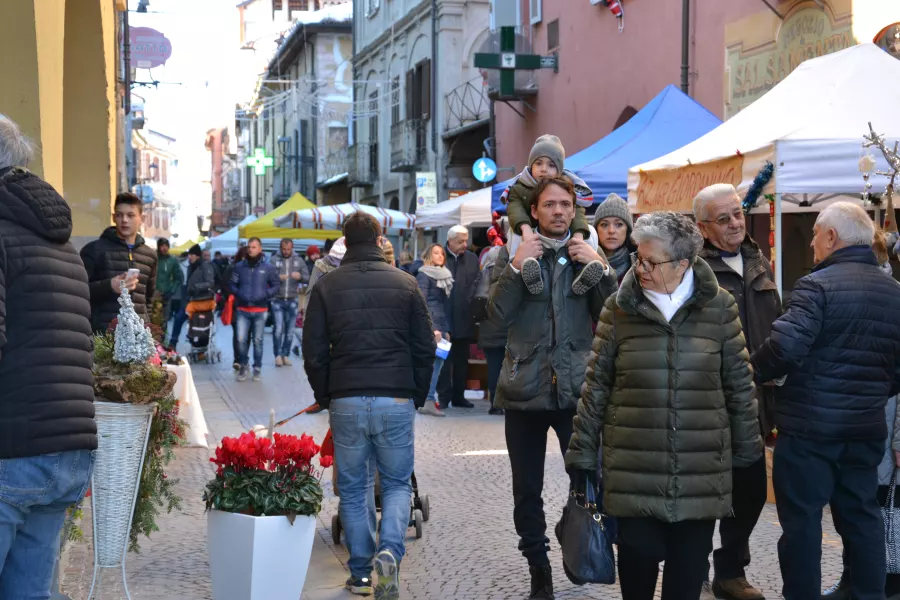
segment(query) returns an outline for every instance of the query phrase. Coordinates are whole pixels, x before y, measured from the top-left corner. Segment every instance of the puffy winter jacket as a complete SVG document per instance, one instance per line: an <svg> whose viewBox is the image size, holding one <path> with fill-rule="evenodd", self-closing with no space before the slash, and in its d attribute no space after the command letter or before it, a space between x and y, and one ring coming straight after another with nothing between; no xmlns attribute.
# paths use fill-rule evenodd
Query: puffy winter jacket
<svg viewBox="0 0 900 600"><path fill-rule="evenodd" d="M592 322L598 318L605 299L616 290L616 279L612 271L583 296L574 296L571 289L575 274L565 245L558 251L547 249L539 261L544 287L541 295L528 294L520 273L516 273L508 264L493 285L488 311L489 317L501 328L509 327L506 353L498 384L495 407L511 410L542 411L575 408L580 394L591 346ZM497 263L508 262L508 251L502 248Z"/></svg>
<svg viewBox="0 0 900 600"><path fill-rule="evenodd" d="M443 333L449 333L449 324L446 315L446 311L449 304L449 299L447 293L438 287L436 282L433 278L429 277L423 272L419 271L416 278L419 287L425 299L427 305L434 329Z"/></svg>
<svg viewBox="0 0 900 600"><path fill-rule="evenodd" d="M299 295L299 285L308 283L310 278L310 274L305 261L298 255L293 253L287 258L283 257L280 251L271 258L271 263L276 272L279 276L280 286L275 298L287 300L296 299ZM290 275L294 272L300 273L300 280L294 279ZM281 276L287 276L286 280L281 280Z"/></svg>
<svg viewBox="0 0 900 600"><path fill-rule="evenodd" d="M601 440L604 506L609 515L621 517L650 517L669 523L686 520L715 519L729 515L732 507L732 467L747 467L760 459L763 449L751 370L736 303L731 295L719 287L713 272L701 258L694 263L694 293L668 322L644 295L632 271L627 274L618 293L607 300L598 327L565 463L569 468L594 471Z"/></svg>
<svg viewBox="0 0 900 600"><path fill-rule="evenodd" d="M900 283L883 274L869 246L853 246L838 250L814 267L811 273L797 281L783 316L773 324L771 336L751 357L760 380L767 381L787 375L786 383L776 389L775 415L778 431L796 435L837 441L882 440L888 435L883 409L888 399L900 390Z"/></svg>
<svg viewBox="0 0 900 600"><path fill-rule="evenodd" d="M358 244L349 246L340 267L322 276L311 292L304 325L302 343L305 369L318 404L327 408L333 398L360 396L381 396L413 399L417 406L423 406L431 380L436 350L432 325L424 299L414 278L386 263L381 249L375 244Z"/></svg>
<svg viewBox="0 0 900 600"><path fill-rule="evenodd" d="M96 426L94 422L90 291L83 264L76 250L69 241L72 229L71 211L64 199L47 183L23 169L0 170L0 459L32 456L74 450L92 450L97 448Z"/></svg>
<svg viewBox="0 0 900 600"><path fill-rule="evenodd" d="M134 246L130 249L124 240L117 235L115 227L108 227L99 239L89 243L81 249L81 257L88 275L91 297L92 316L91 320L94 331L105 332L113 319L117 317L120 307L118 300L119 296L112 289L111 281L114 277L125 274L131 268L139 269L139 282L131 295L135 310L145 321L149 322L148 305L155 291L157 268L157 253L145 244L144 238L138 234Z"/></svg>
<svg viewBox="0 0 900 600"><path fill-rule="evenodd" d="M280 283L277 273L271 264L267 263L261 255L255 260L248 258L235 265L232 272L230 290L235 296L235 302L237 307L267 308L269 302L277 293Z"/></svg>
<svg viewBox="0 0 900 600"><path fill-rule="evenodd" d="M215 280L216 279L215 268L212 263L201 258L199 261L193 264L188 266L188 275L186 289L189 302L190 301L209 300L214 298L216 289Z"/></svg>
<svg viewBox="0 0 900 600"><path fill-rule="evenodd" d="M447 317L449 324L449 331L454 339L465 340L474 340L476 336L475 324L471 314L470 302L479 273L479 262L477 256L468 250L457 256L451 253L449 248L445 248L446 266L453 276L454 284L449 300Z"/></svg>

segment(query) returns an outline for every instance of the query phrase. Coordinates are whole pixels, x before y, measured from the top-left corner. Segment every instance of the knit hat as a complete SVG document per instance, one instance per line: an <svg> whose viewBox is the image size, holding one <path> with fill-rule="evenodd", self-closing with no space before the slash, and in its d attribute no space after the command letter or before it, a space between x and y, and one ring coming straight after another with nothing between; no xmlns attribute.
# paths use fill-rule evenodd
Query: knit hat
<svg viewBox="0 0 900 600"><path fill-rule="evenodd" d="M319 247L316 245L309 245L307 249L307 255L316 254L321 254Z"/></svg>
<svg viewBox="0 0 900 600"><path fill-rule="evenodd" d="M344 236L335 241L328 255L339 260L343 260L346 250L346 246Z"/></svg>
<svg viewBox="0 0 900 600"><path fill-rule="evenodd" d="M600 221L604 218L611 217L616 217L622 220L626 225L629 237L633 230L633 220L626 201L614 193L610 193L602 203L597 206L593 221L594 227L598 226Z"/></svg>
<svg viewBox="0 0 900 600"><path fill-rule="evenodd" d="M559 138L554 135L546 134L538 137L530 153L528 159L528 168L540 157L548 157L553 163L561 175L564 168L565 154L565 150Z"/></svg>
<svg viewBox="0 0 900 600"><path fill-rule="evenodd" d="M202 250L199 244L194 244L188 251L188 255L194 255L200 257L202 257Z"/></svg>

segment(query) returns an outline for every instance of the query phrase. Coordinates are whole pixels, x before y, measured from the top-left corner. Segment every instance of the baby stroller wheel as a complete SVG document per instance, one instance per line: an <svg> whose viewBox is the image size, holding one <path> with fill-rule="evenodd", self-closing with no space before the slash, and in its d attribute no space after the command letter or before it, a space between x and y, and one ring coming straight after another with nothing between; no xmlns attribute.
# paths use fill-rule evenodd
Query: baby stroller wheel
<svg viewBox="0 0 900 600"><path fill-rule="evenodd" d="M424 518L421 510L414 510L415 539L421 539L423 535Z"/></svg>
<svg viewBox="0 0 900 600"><path fill-rule="evenodd" d="M342 527L339 515L335 514L332 518L332 535L333 541L335 545L341 545L341 537Z"/></svg>
<svg viewBox="0 0 900 600"><path fill-rule="evenodd" d="M421 511L425 522L428 522L430 518L430 500L428 494L422 496L421 501Z"/></svg>

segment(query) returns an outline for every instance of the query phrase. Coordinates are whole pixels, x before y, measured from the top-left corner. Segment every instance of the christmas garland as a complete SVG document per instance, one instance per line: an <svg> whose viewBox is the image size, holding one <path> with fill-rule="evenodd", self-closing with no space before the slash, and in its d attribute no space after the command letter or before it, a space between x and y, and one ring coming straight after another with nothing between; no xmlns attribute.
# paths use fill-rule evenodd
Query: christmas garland
<svg viewBox="0 0 900 600"><path fill-rule="evenodd" d="M745 214L749 214L752 208L754 208L765 187L771 179L774 173L774 166L771 162L767 161L756 176L750 186L742 202L742 207Z"/></svg>

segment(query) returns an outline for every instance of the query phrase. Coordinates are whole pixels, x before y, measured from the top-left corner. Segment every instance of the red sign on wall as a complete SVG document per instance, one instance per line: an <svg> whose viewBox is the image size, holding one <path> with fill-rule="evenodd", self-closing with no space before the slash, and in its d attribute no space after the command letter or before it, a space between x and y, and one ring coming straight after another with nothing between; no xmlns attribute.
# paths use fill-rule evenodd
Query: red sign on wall
<svg viewBox="0 0 900 600"><path fill-rule="evenodd" d="M130 60L132 68L152 68L163 65L170 58L172 51L171 43L162 33L150 28L142 27L130 27Z"/></svg>

